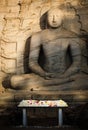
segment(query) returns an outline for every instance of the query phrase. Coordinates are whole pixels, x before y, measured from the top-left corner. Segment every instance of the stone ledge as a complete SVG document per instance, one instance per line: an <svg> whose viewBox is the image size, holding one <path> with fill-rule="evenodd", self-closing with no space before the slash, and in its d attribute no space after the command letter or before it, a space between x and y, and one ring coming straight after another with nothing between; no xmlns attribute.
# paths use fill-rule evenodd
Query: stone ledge
<svg viewBox="0 0 88 130"><path fill-rule="evenodd" d="M81 102L88 102L88 91L84 90L85 91L80 90L72 91L36 91L20 90L12 90L8 89L8 90L0 95L0 105L2 101L3 102L18 102L24 99L47 99L45 100L50 99L59 99L57 100L61 99L66 101L69 102L73 103L78 102L78 103Z"/></svg>

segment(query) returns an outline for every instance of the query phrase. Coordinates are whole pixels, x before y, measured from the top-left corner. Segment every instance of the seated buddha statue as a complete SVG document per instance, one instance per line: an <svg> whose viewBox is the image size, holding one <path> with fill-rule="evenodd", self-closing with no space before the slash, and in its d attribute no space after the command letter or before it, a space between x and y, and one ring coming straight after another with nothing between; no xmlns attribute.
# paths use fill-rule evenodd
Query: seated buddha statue
<svg viewBox="0 0 88 130"><path fill-rule="evenodd" d="M31 37L30 43L29 58L28 64L31 71L32 72L27 74L13 75L11 78L11 85L13 89L19 89L36 90L67 90L80 89L82 86L81 82L79 86L79 81L81 81L83 80L83 75L81 75L81 61L82 63L81 50L80 43L85 42L80 39L77 34L73 32L68 30L63 26L64 16L63 12L60 8L54 7L47 12L47 22L48 28L35 33ZM41 48L43 51L44 57L42 58L43 64L41 65L39 61L40 54ZM82 82L84 83L86 81Z"/></svg>

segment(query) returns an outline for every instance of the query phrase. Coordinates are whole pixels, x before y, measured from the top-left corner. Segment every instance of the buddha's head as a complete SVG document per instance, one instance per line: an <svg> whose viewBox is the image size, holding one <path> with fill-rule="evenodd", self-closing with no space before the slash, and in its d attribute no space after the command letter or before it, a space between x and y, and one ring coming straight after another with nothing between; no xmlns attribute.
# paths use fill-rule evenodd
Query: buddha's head
<svg viewBox="0 0 88 130"><path fill-rule="evenodd" d="M56 7L57 8L54 7L52 8L48 11L47 16L48 23L50 27L56 28L60 27L63 21L63 17L64 17L62 10Z"/></svg>

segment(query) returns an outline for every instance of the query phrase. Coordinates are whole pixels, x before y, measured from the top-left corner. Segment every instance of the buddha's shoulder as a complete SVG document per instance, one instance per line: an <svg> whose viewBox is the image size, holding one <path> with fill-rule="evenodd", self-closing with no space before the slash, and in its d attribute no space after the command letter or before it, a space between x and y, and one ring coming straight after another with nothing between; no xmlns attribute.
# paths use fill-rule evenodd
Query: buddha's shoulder
<svg viewBox="0 0 88 130"><path fill-rule="evenodd" d="M64 29L65 30L62 30L63 37L67 38L72 41L76 41L78 43L83 44L81 45L85 44L85 39L81 36L79 36L81 35L74 32Z"/></svg>
<svg viewBox="0 0 88 130"><path fill-rule="evenodd" d="M64 37L68 37L71 38L69 37L74 38L78 38L78 34L75 33L75 32L68 30L67 30L63 28L61 32L61 33Z"/></svg>
<svg viewBox="0 0 88 130"><path fill-rule="evenodd" d="M43 30L40 31L35 33L32 35L34 38L38 38L42 39L42 38L46 39L48 37L52 35L56 35L57 37L68 38L74 38L79 39L79 37L76 33L63 28L59 31L54 33L49 32L51 31L47 29Z"/></svg>
<svg viewBox="0 0 88 130"><path fill-rule="evenodd" d="M41 39L45 37L49 34L48 31L48 29L44 29L46 30L42 30L37 32L33 34L32 35L33 38L40 38Z"/></svg>
<svg viewBox="0 0 88 130"><path fill-rule="evenodd" d="M52 34L56 35L60 37L61 36L62 37L66 37L71 38L69 37L73 38L71 37L76 38L78 38L78 35L74 32L71 31L64 28L63 27L60 31L59 28L56 32L55 30L51 32L49 31L51 30L47 29L43 30L38 33L42 35L40 36L46 36L47 38L47 35L52 35ZM55 33L52 33L53 32Z"/></svg>

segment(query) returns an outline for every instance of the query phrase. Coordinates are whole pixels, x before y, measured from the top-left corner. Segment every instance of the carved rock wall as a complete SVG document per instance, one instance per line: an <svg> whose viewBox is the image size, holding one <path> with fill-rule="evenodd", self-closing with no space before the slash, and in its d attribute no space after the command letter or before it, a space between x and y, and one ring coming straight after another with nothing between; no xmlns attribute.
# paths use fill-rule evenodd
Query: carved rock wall
<svg viewBox="0 0 88 130"><path fill-rule="evenodd" d="M64 4L67 8L67 17L66 25L67 29L68 27L73 31L77 33L78 32L79 33L81 28L84 32L88 32L88 9L87 11L88 5L87 7L88 3L87 0L63 0L0 0L0 71L1 75L0 76L3 77L3 74L6 75L10 73L14 73L18 74L25 73L24 66L24 60L25 58L27 62L27 57L24 57L25 50L25 46L27 38L31 36L32 34L41 30L40 23L40 17L52 6L56 6ZM72 22L76 24L71 24ZM74 17L75 15L75 19Z"/></svg>

